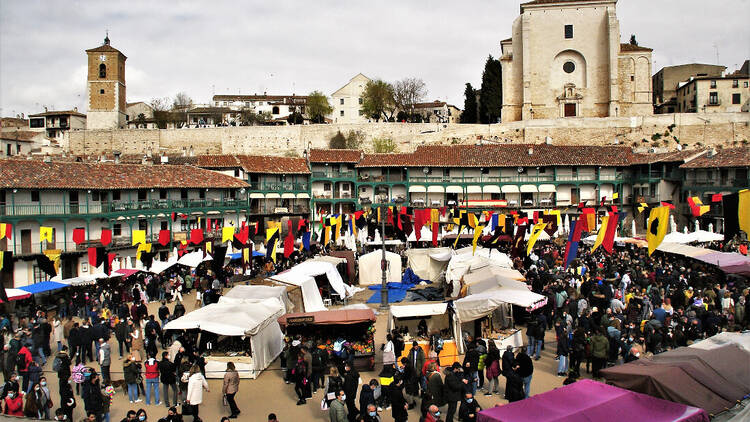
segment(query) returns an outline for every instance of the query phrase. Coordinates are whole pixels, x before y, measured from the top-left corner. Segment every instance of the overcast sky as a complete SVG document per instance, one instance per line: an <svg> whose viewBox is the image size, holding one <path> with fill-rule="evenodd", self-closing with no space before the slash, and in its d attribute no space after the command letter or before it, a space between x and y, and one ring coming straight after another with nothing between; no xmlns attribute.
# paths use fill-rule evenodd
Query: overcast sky
<svg viewBox="0 0 750 422"><path fill-rule="evenodd" d="M462 109L464 84L469 81L478 88L487 55L499 56L499 41L510 36L512 20L518 17L520 0L344 1L325 0L305 1L68 1L0 0L0 116L40 112L44 107L85 110L86 49L101 45L107 28L113 45L128 57L126 64L127 102L144 101L185 91L198 103L210 102L212 94L243 93L306 94L315 89L330 95L360 71L369 77L392 81L407 77L420 77L427 83L428 100L446 100ZM664 66L691 62L716 63L718 48L719 62L734 71L750 54L750 0L619 0L618 13L624 43L634 32L640 44L654 49L654 72Z"/></svg>

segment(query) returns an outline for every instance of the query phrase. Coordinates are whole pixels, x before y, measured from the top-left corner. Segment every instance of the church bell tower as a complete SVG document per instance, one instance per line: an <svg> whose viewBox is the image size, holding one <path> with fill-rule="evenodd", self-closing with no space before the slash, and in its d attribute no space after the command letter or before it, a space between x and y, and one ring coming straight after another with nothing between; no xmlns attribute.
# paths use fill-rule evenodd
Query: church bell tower
<svg viewBox="0 0 750 422"><path fill-rule="evenodd" d="M88 106L87 119L87 129L115 129L126 128L126 102L125 63L127 57L118 50L110 45L110 40L107 34L102 45L98 47L86 50L88 62L87 91L87 102Z"/></svg>

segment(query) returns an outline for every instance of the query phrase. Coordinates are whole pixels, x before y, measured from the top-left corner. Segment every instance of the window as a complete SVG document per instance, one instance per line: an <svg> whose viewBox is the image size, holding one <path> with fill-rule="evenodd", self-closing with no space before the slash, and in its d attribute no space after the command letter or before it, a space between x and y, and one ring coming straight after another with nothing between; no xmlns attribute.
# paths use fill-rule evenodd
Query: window
<svg viewBox="0 0 750 422"><path fill-rule="evenodd" d="M206 191L201 189L200 191L199 189L199 198L201 199L205 199L206 195Z"/></svg>
<svg viewBox="0 0 750 422"><path fill-rule="evenodd" d="M21 146L20 144L16 144L16 154L20 154L21 152ZM737 95L739 95L738 93Z"/></svg>
<svg viewBox="0 0 750 422"><path fill-rule="evenodd" d="M93 191L91 195L92 195L92 201L100 201L100 193L97 191Z"/></svg>
<svg viewBox="0 0 750 422"><path fill-rule="evenodd" d="M106 65L103 63L102 62L99 66L99 78L106 78Z"/></svg>
<svg viewBox="0 0 750 422"><path fill-rule="evenodd" d="M564 31L565 39L572 39L573 37L573 25L565 25Z"/></svg>
<svg viewBox="0 0 750 422"><path fill-rule="evenodd" d="M160 229L163 230L168 230L168 222L166 221L161 221L160 224Z"/></svg>
<svg viewBox="0 0 750 422"><path fill-rule="evenodd" d="M738 88L739 86L739 81L735 79L734 81L733 79L732 86L734 88Z"/></svg>
<svg viewBox="0 0 750 422"><path fill-rule="evenodd" d="M340 105L344 105L344 100L345 102L344 98L341 98L340 101Z"/></svg>
<svg viewBox="0 0 750 422"><path fill-rule="evenodd" d="M146 231L148 228L148 221L145 219L139 219L138 222L138 230L141 230Z"/></svg>
<svg viewBox="0 0 750 422"><path fill-rule="evenodd" d="M245 102L245 107L250 107L250 102L248 101Z"/></svg>
<svg viewBox="0 0 750 422"><path fill-rule="evenodd" d="M214 104L215 106L219 106L220 103L217 101L215 101Z"/></svg>
<svg viewBox="0 0 750 422"><path fill-rule="evenodd" d="M47 280L47 274L43 271L36 265L33 265L33 277L34 283L38 283L43 282Z"/></svg>
<svg viewBox="0 0 750 422"><path fill-rule="evenodd" d="M630 79L631 82L634 81L634 75L632 75L631 74Z"/></svg>
<svg viewBox="0 0 750 422"><path fill-rule="evenodd" d="M228 105L228 101L224 101L223 105L224 104L226 107Z"/></svg>
<svg viewBox="0 0 750 422"><path fill-rule="evenodd" d="M748 88L749 86L749 82L747 81L745 81L743 86L745 87L743 88Z"/></svg>
<svg viewBox="0 0 750 422"><path fill-rule="evenodd" d="M34 202L39 202L40 200L40 192L38 191L31 191L31 201Z"/></svg>
<svg viewBox="0 0 750 422"><path fill-rule="evenodd" d="M716 80L711 80L710 83L710 88L711 88L715 89L717 85L716 82Z"/></svg>
<svg viewBox="0 0 750 422"><path fill-rule="evenodd" d="M363 103L363 98L360 97L358 100L359 104L362 105Z"/></svg>
<svg viewBox="0 0 750 422"><path fill-rule="evenodd" d="M711 105L717 105L719 104L718 93L716 92L710 92L709 95L709 100L708 104Z"/></svg>
<svg viewBox="0 0 750 422"><path fill-rule="evenodd" d="M42 118L36 118L30 120L30 127L33 128L41 128L45 126L45 120Z"/></svg>
<svg viewBox="0 0 750 422"><path fill-rule="evenodd" d="M105 92L105 90L104 89L100 89L100 94L104 94Z"/></svg>
<svg viewBox="0 0 750 422"><path fill-rule="evenodd" d="M272 109L272 114L279 114L279 108L278 106L274 106Z"/></svg>
<svg viewBox="0 0 750 422"><path fill-rule="evenodd" d="M481 174L484 175L489 175L489 168L482 168L481 170Z"/></svg>
<svg viewBox="0 0 750 422"><path fill-rule="evenodd" d="M147 200L147 191L144 189L139 189L137 193L137 197L139 202L142 202Z"/></svg>
<svg viewBox="0 0 750 422"><path fill-rule="evenodd" d="M112 200L115 201L119 201L121 198L121 192L116 190L114 191L112 191Z"/></svg>
<svg viewBox="0 0 750 422"><path fill-rule="evenodd" d="M735 93L733 94L732 95L732 104L736 105L741 104L741 94L739 93Z"/></svg>
<svg viewBox="0 0 750 422"><path fill-rule="evenodd" d="M187 200L188 198L188 193L187 189L181 189L181 193L180 194L181 200Z"/></svg>
<svg viewBox="0 0 750 422"><path fill-rule="evenodd" d="M330 192L332 187L331 183L327 182L323 184L323 190L327 192Z"/></svg>
<svg viewBox="0 0 750 422"><path fill-rule="evenodd" d="M564 72L569 74L575 71L575 65L572 61L568 61L564 63L563 68Z"/></svg>
<svg viewBox="0 0 750 422"><path fill-rule="evenodd" d="M344 114L344 110L341 110L340 112L340 116L342 116L343 118Z"/></svg>
<svg viewBox="0 0 750 422"><path fill-rule="evenodd" d="M234 169L234 177L240 177L240 170L238 169Z"/></svg>
<svg viewBox="0 0 750 422"><path fill-rule="evenodd" d="M6 154L7 156L11 156L12 154L12 146L11 144L7 144L6 147Z"/></svg>
<svg viewBox="0 0 750 422"><path fill-rule="evenodd" d="M168 199L167 198L167 190L165 189L160 189L159 195L159 199L164 200Z"/></svg>

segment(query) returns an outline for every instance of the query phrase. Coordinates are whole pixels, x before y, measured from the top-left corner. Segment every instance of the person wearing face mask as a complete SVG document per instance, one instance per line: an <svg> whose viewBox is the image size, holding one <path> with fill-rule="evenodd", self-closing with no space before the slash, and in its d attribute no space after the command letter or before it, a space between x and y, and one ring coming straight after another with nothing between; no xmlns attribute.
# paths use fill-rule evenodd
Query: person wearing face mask
<svg viewBox="0 0 750 422"><path fill-rule="evenodd" d="M4 410L3 414L14 416L24 416L23 409L23 396L16 391L9 391L4 399Z"/></svg>
<svg viewBox="0 0 750 422"><path fill-rule="evenodd" d="M367 405L366 410L357 420L363 422L381 422L381 417L377 413L377 407L373 404Z"/></svg>
<svg viewBox="0 0 750 422"><path fill-rule="evenodd" d="M18 393L20 389L20 386L18 382L18 374L15 372L11 372L9 379L5 383L0 394L0 400L4 399L8 393L13 392Z"/></svg>
<svg viewBox="0 0 750 422"><path fill-rule="evenodd" d="M467 392L461 404L459 411L459 420L462 422L471 422L477 420L477 413L482 410L482 409L478 402L474 399L473 395L469 392Z"/></svg>
<svg viewBox="0 0 750 422"><path fill-rule="evenodd" d="M346 395L344 390L339 390L336 395L336 399L331 402L329 410L329 414L330 422L348 422L348 414L346 404Z"/></svg>
<svg viewBox="0 0 750 422"><path fill-rule="evenodd" d="M147 414L145 410L141 408L141 409L138 410L136 420L139 422L147 422Z"/></svg>
<svg viewBox="0 0 750 422"><path fill-rule="evenodd" d="M49 419L50 415L50 408L52 408L50 391L48 386L46 377L41 377L39 385L40 385L40 391L42 400L42 404L45 417L45 419Z"/></svg>
<svg viewBox="0 0 750 422"><path fill-rule="evenodd" d="M428 409L428 411L424 419L424 422L442 422L442 419L440 418L441 414L437 406L435 405L431 405Z"/></svg>

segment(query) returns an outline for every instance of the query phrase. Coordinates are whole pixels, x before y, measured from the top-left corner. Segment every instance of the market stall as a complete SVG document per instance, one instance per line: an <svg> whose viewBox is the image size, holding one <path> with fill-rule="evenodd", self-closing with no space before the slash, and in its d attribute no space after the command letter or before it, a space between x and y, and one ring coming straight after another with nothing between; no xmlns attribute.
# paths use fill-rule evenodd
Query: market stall
<svg viewBox="0 0 750 422"><path fill-rule="evenodd" d="M198 330L212 334L217 339L211 344L210 353L206 360L206 378L223 378L227 361L234 361L241 378L256 378L280 354L283 347L283 336L277 320L284 312L284 305L278 298L272 297L250 305L246 303L221 303L211 304L191 312L166 324L165 330Z"/></svg>
<svg viewBox="0 0 750 422"><path fill-rule="evenodd" d="M591 421L625 422L636 421L667 422L708 422L709 418L706 412L702 409L655 398L591 380L584 379L563 387L532 396L527 399L485 409L478 413L477 422L558 422Z"/></svg>
<svg viewBox="0 0 750 422"><path fill-rule="evenodd" d="M407 356L411 347L412 342L416 340L427 356L432 349L439 344L437 339L441 339L442 349L438 354L441 366L446 366L458 361L457 345L454 337L456 328L454 314L449 311L448 303L442 302L426 302L424 303L416 303L393 305L391 309L391 320L389 320L389 331L395 328L402 333L406 347L402 353L402 357Z"/></svg>
<svg viewBox="0 0 750 422"><path fill-rule="evenodd" d="M382 275L381 264L383 254L382 249L365 254L359 257L359 286L367 285L380 284ZM391 282L396 283L401 281L402 272L401 270L401 256L392 252L386 251L385 255L388 264L387 269L387 282Z"/></svg>
<svg viewBox="0 0 750 422"><path fill-rule="evenodd" d="M300 335L307 339L315 339L325 346L335 359L342 358L342 352L344 344L349 343L354 351L354 365L361 370L370 370L374 368L375 347L374 340L376 314L370 309L346 309L315 312L287 314L280 317L278 321L287 336L295 336Z"/></svg>
<svg viewBox="0 0 750 422"><path fill-rule="evenodd" d="M311 277L297 277L286 273L282 273L271 277L262 283L271 285L280 286L287 288L287 296L294 305L296 311L307 312L314 312L326 310L322 297L314 279Z"/></svg>
<svg viewBox="0 0 750 422"><path fill-rule="evenodd" d="M229 303L233 304L242 303L250 304L260 302L269 298L276 298L285 305L285 312L289 312L293 310L294 306L287 296L287 291L286 287L280 286L248 285L238 285L231 289L219 298L219 303Z"/></svg>
<svg viewBox="0 0 750 422"><path fill-rule="evenodd" d="M273 276L273 279L294 283L295 280L302 280L312 278L317 286L322 292L321 296L329 298L334 295L341 299L349 298L361 289L345 284L335 265L328 262L309 260L297 265L288 270Z"/></svg>
<svg viewBox="0 0 750 422"><path fill-rule="evenodd" d="M442 274L444 274L451 256L450 248L445 247L443 248L412 248L405 251L407 258L408 267L418 276L422 279L429 280L434 282L439 280Z"/></svg>

